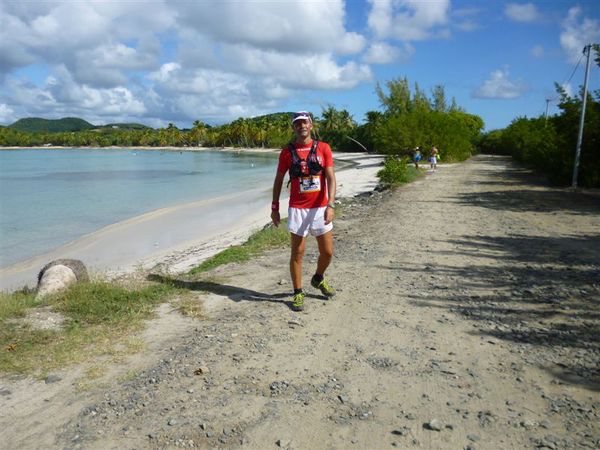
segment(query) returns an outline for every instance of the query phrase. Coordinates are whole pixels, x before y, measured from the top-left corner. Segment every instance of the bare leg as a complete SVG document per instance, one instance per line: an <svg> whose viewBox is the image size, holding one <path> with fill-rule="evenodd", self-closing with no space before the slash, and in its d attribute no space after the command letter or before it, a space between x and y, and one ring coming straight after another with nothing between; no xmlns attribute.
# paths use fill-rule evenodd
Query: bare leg
<svg viewBox="0 0 600 450"><path fill-rule="evenodd" d="M290 268L290 272L294 289L298 289L302 288L302 268L303 258L305 250L305 238L301 236L291 233L291 249Z"/></svg>
<svg viewBox="0 0 600 450"><path fill-rule="evenodd" d="M319 255L316 273L320 275L323 275L330 264L332 259L333 253L333 233L330 231L322 235L316 237L317 243L318 243Z"/></svg>

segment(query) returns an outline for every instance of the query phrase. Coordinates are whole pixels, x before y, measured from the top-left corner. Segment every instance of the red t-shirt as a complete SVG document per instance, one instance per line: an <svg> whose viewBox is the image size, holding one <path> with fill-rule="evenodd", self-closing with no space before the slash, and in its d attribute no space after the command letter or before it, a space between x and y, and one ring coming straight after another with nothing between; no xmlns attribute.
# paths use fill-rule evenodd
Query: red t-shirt
<svg viewBox="0 0 600 450"><path fill-rule="evenodd" d="M326 206L328 201L325 169L319 175L311 176L305 162L302 162L302 178L291 178L289 206L297 208L313 208ZM316 151L316 155L319 162L323 168L332 167L334 166L332 154L329 144L319 141ZM283 174L290 170L292 163L292 158L291 153L287 147L281 150L277 172ZM294 144L297 154L301 160L306 160L312 146L312 141L307 144Z"/></svg>

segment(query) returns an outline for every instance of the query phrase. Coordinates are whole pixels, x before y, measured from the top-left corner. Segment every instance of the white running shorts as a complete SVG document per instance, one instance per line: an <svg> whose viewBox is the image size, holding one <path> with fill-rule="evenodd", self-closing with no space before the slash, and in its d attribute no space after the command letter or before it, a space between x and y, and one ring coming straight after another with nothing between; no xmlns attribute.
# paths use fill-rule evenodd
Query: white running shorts
<svg viewBox="0 0 600 450"><path fill-rule="evenodd" d="M313 236L319 236L325 234L333 229L333 223L331 222L325 226L324 219L324 214L327 207L326 207L310 208L298 208L290 207L288 210L288 230L289 232L299 236L306 237L309 233Z"/></svg>

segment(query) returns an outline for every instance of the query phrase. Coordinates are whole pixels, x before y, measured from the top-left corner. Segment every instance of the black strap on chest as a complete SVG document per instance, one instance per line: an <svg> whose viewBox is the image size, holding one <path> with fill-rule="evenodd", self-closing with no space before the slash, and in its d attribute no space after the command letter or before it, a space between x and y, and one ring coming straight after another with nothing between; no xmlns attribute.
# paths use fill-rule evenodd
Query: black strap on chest
<svg viewBox="0 0 600 450"><path fill-rule="evenodd" d="M291 152L292 162L289 172L290 174L290 178L297 178L303 175L301 162L306 162L310 175L319 175L323 169L318 160L316 152L319 142L314 139L311 148L306 160L300 158L293 143L288 144L288 150Z"/></svg>

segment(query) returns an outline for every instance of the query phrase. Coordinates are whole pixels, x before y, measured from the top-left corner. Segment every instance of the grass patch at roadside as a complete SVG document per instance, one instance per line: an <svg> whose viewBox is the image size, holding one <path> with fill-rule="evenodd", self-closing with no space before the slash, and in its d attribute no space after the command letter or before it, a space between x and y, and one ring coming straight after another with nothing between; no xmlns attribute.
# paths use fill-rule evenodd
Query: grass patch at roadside
<svg viewBox="0 0 600 450"><path fill-rule="evenodd" d="M167 301L181 291L168 284L150 284L137 289L128 289L116 283L94 281L96 282L76 284L64 292L47 297L41 302L36 302L33 293L25 293L1 294L0 299L0 372L37 374L42 376L50 370L74 363L84 361L99 355L113 355L118 351L115 346L126 343L120 347L127 349L127 341L133 333L141 328L144 320L151 318L157 305ZM35 312L50 311L54 314L59 314L64 320L63 325L45 329L32 325L27 319L28 313Z"/></svg>
<svg viewBox="0 0 600 450"><path fill-rule="evenodd" d="M286 226L286 222L284 219L278 227L269 226L252 234L247 241L240 245L232 246L220 252L204 261L198 266L187 272L192 275L204 272L225 264L245 262L269 249L280 247L289 243L289 233Z"/></svg>
<svg viewBox="0 0 600 450"><path fill-rule="evenodd" d="M149 317L157 304L162 302L167 295L173 293L174 288L166 284L150 285L138 290L129 290L117 284L102 282L76 284L62 294L54 298L52 302L55 309L70 317L72 326L83 325L105 324L118 327L122 326L129 327L129 324L138 322Z"/></svg>
<svg viewBox="0 0 600 450"><path fill-rule="evenodd" d="M11 294L0 293L0 323L7 319L12 318L23 317L28 309L36 305L35 298L35 293L30 292L17 291Z"/></svg>
<svg viewBox="0 0 600 450"><path fill-rule="evenodd" d="M382 168L377 174L380 181L385 187L394 187L412 182L421 175L421 172L414 167L409 163L410 159L406 157L398 158L394 156L389 156L385 158L383 170Z"/></svg>

